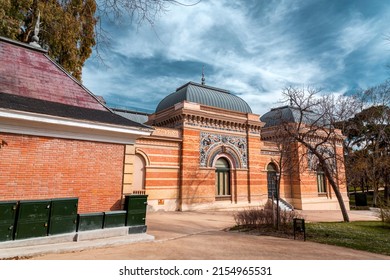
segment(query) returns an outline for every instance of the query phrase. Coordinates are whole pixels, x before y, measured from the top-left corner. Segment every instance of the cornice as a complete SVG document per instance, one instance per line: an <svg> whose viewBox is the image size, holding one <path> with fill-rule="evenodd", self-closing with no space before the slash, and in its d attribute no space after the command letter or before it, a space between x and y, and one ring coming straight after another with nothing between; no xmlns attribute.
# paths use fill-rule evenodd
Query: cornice
<svg viewBox="0 0 390 280"><path fill-rule="evenodd" d="M107 124L67 118L40 114L28 112L12 110L0 109L0 131L10 133L40 136L55 137L59 138L85 140L92 141L125 144L134 144L136 138L150 135L152 130L145 130L117 125L111 125Z"/></svg>

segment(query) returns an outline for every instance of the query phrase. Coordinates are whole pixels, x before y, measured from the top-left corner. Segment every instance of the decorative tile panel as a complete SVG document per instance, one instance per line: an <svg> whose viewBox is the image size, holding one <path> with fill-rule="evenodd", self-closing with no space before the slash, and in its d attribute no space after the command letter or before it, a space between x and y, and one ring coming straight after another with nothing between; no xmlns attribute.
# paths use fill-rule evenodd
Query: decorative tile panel
<svg viewBox="0 0 390 280"><path fill-rule="evenodd" d="M208 161L211 165L210 158L213 157L212 152L217 150L227 153L231 155L235 158L238 156L237 160L240 161L236 163L237 167L247 168L247 161L248 163L247 154L247 142L246 138L241 137L218 134L209 133L205 132L201 132L200 143L200 167L208 167ZM227 151L232 149L237 156L235 156Z"/></svg>

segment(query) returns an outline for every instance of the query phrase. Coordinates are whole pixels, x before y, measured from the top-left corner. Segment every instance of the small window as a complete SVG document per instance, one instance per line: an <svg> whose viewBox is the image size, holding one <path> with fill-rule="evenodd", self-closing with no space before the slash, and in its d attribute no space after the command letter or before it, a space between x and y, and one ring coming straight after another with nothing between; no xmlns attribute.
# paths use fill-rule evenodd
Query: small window
<svg viewBox="0 0 390 280"><path fill-rule="evenodd" d="M325 175L322 169L318 169L317 172L317 183L318 193L323 194L327 192L326 185L326 180Z"/></svg>

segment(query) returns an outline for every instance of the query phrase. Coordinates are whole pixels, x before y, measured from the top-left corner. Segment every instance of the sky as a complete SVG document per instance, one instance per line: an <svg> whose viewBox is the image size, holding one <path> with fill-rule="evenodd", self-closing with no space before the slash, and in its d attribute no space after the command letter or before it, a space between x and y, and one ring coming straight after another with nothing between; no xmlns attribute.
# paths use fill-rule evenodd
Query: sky
<svg viewBox="0 0 390 280"><path fill-rule="evenodd" d="M118 24L102 19L102 25L109 34L111 44L102 54L104 64L97 58L95 50L85 64L83 71L83 84L96 95L103 96L110 107L152 113L163 98L189 81L201 83L203 66L206 85L224 89L242 98L251 106L253 113L262 115L272 108L281 106L281 90L288 86L309 86L323 89L324 93L340 94L377 85L390 77L390 34L390 1L386 0L202 0L194 6L170 5L155 21L153 26L145 22L140 25L126 17ZM190 4L198 0L182 0L181 3Z"/></svg>

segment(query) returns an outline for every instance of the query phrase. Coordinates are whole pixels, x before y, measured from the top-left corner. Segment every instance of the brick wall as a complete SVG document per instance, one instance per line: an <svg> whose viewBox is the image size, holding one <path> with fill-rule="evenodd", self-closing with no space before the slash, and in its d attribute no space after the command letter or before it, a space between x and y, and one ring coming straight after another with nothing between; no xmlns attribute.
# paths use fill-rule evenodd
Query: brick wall
<svg viewBox="0 0 390 280"><path fill-rule="evenodd" d="M249 193L249 197L251 202L258 202L266 197L267 193L267 185L263 183L262 177L264 176L263 171L265 163L262 163L262 158L260 154L261 146L260 138L258 135L254 136L248 136L248 161Z"/></svg>
<svg viewBox="0 0 390 280"><path fill-rule="evenodd" d="M182 188L182 207L186 208L187 205L202 203L210 203L214 201L215 195L215 187L210 188L212 182L214 184L215 173L214 170L199 170L199 153L200 131L196 129L186 128L183 131L182 158L181 172ZM211 195L211 189L213 195Z"/></svg>
<svg viewBox="0 0 390 280"><path fill-rule="evenodd" d="M7 145L0 149L0 200L12 200L45 199L67 197L79 197L79 213L100 211L119 210L121 205L124 150L124 145L110 144L84 141L6 134L0 134L0 138L6 141Z"/></svg>
<svg viewBox="0 0 390 280"><path fill-rule="evenodd" d="M156 211L163 209L165 210L174 211L179 208L180 167L180 150L181 144L178 137L169 140L163 137L159 136L157 137L137 139L135 147L136 153L144 157L146 162L145 185L146 194L148 195L148 206L149 210ZM162 132L157 127L156 132ZM168 132L178 132L175 130L171 130ZM134 174L135 177L140 175Z"/></svg>

